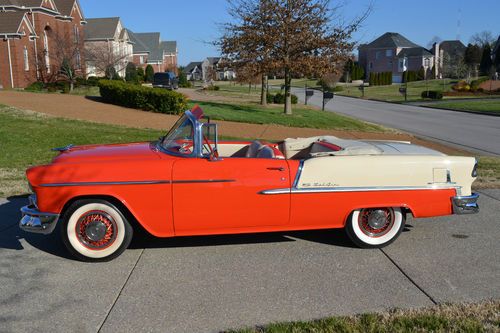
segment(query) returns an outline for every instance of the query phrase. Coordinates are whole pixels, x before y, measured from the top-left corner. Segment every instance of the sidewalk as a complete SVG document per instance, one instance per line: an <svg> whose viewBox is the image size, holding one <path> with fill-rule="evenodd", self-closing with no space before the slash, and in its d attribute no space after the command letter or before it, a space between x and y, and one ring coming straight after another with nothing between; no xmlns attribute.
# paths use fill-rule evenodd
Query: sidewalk
<svg viewBox="0 0 500 333"><path fill-rule="evenodd" d="M179 116L148 112L102 103L94 99L76 95L35 93L11 91L0 91L0 103L22 109L30 110L58 117L140 128L147 128L163 130L167 131L177 120ZM219 125L219 134L223 136L249 138L259 138L271 140L278 140L290 137L305 137L323 135L332 135L348 139L361 139L366 138L382 140L395 140L408 141L442 151L447 154L467 154L467 153L436 143L416 138L411 135L399 133L373 133L305 128L288 127L276 125L253 124L223 121L216 121Z"/></svg>

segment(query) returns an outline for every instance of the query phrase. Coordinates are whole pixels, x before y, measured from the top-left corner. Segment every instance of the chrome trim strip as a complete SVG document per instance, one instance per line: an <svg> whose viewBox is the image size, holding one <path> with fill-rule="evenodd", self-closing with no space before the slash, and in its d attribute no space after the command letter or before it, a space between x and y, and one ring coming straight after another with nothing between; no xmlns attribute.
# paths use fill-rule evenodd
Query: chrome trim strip
<svg viewBox="0 0 500 333"><path fill-rule="evenodd" d="M292 186L293 188L297 188L299 180L300 177L302 172L305 160L301 159L299 165L298 170L296 175Z"/></svg>
<svg viewBox="0 0 500 333"><path fill-rule="evenodd" d="M198 183L223 183L234 182L237 180L231 179L203 179L199 180L176 180L171 182L174 184L179 184Z"/></svg>
<svg viewBox="0 0 500 333"><path fill-rule="evenodd" d="M460 186L446 185L435 185L431 186L385 186L363 187L336 187L314 188L286 188L266 190L259 192L259 194L267 195L286 194L299 194L322 193L345 192L357 192L380 191L397 191L420 190L430 190L453 189L458 190L462 188Z"/></svg>
<svg viewBox="0 0 500 333"><path fill-rule="evenodd" d="M172 182L168 180L151 180L147 181L121 181L99 182L79 182L57 183L50 183L38 185L41 187L59 187L82 186L92 186L115 185L146 185L165 184L169 184Z"/></svg>

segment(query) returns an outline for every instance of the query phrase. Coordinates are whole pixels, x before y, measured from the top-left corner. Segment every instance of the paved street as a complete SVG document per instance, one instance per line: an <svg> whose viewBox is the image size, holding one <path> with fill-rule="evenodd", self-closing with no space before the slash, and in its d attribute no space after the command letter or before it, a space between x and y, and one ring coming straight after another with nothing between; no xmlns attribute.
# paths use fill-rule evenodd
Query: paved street
<svg viewBox="0 0 500 333"><path fill-rule="evenodd" d="M381 102L338 96L336 95L327 105L325 109L367 121L398 129L426 138L431 139L483 155L500 155L500 117L437 109L426 108L415 106ZM314 96L309 100L310 104L318 106L322 105L321 93L316 91ZM304 97L304 89L294 88L293 92L303 101Z"/></svg>
<svg viewBox="0 0 500 333"><path fill-rule="evenodd" d="M0 199L0 332L50 331L55 332L216 332L224 329L287 320L311 319L332 315L382 310L386 308L430 306L436 302L473 301L500 297L500 252L498 211L500 207L500 190L483 190L480 200L481 213L470 216L453 216L420 220L409 220L405 231L395 243L383 250L364 250L353 248L341 231L318 231L270 234L179 238L162 240L142 237L134 240L132 247L116 260L101 264L88 264L75 261L68 257L56 234L48 237L24 233L17 227L19 208L27 202L24 198Z"/></svg>

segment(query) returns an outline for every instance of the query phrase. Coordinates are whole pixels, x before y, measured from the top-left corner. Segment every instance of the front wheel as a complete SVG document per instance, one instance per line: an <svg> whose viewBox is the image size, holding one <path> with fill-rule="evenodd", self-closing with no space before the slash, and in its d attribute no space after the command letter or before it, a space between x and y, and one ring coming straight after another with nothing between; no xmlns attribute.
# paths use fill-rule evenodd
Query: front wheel
<svg viewBox="0 0 500 333"><path fill-rule="evenodd" d="M346 224L346 231L350 239L358 246L362 248L381 248L393 242L399 236L403 229L405 224L405 217L400 207L383 207L381 208L368 208L356 210L349 217Z"/></svg>
<svg viewBox="0 0 500 333"><path fill-rule="evenodd" d="M96 199L77 200L67 209L63 217L61 230L63 242L71 253L80 260L89 262L108 261L118 257L129 245L132 239L133 233L133 229L120 210L108 201Z"/></svg>

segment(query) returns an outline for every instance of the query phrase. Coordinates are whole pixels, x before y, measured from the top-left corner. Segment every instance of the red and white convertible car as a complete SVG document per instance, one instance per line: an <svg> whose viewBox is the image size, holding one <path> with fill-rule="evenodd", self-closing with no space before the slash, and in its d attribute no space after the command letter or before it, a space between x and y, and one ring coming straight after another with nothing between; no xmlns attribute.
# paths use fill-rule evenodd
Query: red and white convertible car
<svg viewBox="0 0 500 333"><path fill-rule="evenodd" d="M313 229L345 228L352 241L361 247L382 247L394 241L404 228L406 214L411 214L416 218L453 214L476 213L478 195L471 193L471 185L476 177L476 159L468 157L454 157L406 142L345 140L330 136L288 139L278 143L233 141L219 142L217 138L217 126L204 117L201 108L186 112L165 136L154 142L109 145L69 146L55 149L61 151L50 164L27 169L27 177L33 192L28 206L22 208L21 228L26 231L47 234L52 233L57 224L61 225L62 238L69 251L79 259L89 261L105 261L116 257L128 247L133 235L132 225L137 224L156 237L264 232Z"/></svg>

